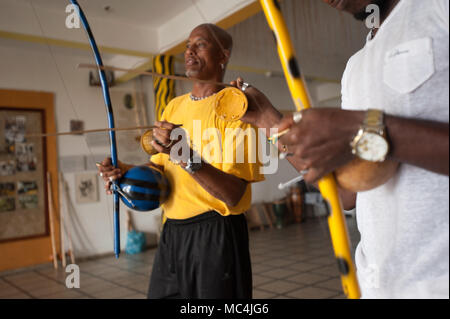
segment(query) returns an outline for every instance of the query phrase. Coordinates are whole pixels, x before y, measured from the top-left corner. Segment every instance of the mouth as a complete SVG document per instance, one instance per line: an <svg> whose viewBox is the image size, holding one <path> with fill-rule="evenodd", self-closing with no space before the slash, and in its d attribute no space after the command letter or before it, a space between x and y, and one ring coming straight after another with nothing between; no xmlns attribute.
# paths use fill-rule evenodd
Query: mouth
<svg viewBox="0 0 450 319"><path fill-rule="evenodd" d="M185 61L185 66L187 67L191 67L200 63L194 58L189 57L191 58L186 58Z"/></svg>

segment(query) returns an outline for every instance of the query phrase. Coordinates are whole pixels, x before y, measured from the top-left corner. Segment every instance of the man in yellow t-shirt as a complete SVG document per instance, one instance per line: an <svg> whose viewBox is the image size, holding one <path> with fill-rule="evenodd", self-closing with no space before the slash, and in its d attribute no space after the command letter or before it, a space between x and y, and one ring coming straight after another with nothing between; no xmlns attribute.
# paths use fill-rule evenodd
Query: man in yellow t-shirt
<svg viewBox="0 0 450 319"><path fill-rule="evenodd" d="M194 148L197 156L201 155L202 161L198 172L190 173L183 168L183 163L177 164L168 154L162 153L152 156L151 162L162 168L171 185L171 195L162 206L165 216L170 219L187 219L201 214L207 211L214 211L224 216L241 214L250 208L251 200L251 182L256 182L265 179L260 173L261 166L257 160L257 130L253 127L240 121L232 122L226 122L218 117L214 111L215 94L201 100L193 101L188 93L172 100L165 109L162 120L156 125L162 127L170 127L162 132L169 136L169 131L172 127L169 123L176 123L183 126L179 130L186 131L192 148ZM161 137L154 132L156 139L171 142L168 138ZM241 164L237 161L239 157L243 160ZM153 147L162 147L157 144Z"/></svg>
<svg viewBox="0 0 450 319"><path fill-rule="evenodd" d="M225 30L211 24L197 26L190 34L185 53L186 76L210 82L195 82L191 93L173 99L165 109L162 120L156 123L157 128L153 130L153 147L160 153L152 156L150 165L162 169L171 186L171 195L162 206L166 219L153 266L148 294L148 298L183 298L228 299L252 297L252 278L247 224L243 213L250 208L251 200L251 183L264 180L258 158L258 132L254 127L241 121L227 122L219 118L214 111L215 95L224 88L210 83L222 82L232 47L232 38ZM106 159L100 169L105 180L105 187L109 190L110 178L119 178L128 165L121 164L119 169L112 168Z"/></svg>

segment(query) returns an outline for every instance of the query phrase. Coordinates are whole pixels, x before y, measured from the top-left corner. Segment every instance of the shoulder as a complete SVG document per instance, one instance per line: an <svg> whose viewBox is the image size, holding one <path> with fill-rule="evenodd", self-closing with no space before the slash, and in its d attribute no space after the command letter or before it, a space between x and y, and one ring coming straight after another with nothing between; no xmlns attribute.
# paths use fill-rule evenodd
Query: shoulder
<svg viewBox="0 0 450 319"><path fill-rule="evenodd" d="M189 96L190 95L186 94L174 98L168 103L164 110L163 117L167 120L176 109L179 108Z"/></svg>
<svg viewBox="0 0 450 319"><path fill-rule="evenodd" d="M422 24L421 27L427 29L431 25L437 24L440 29L449 32L449 0L430 0L426 1L420 0L402 0L404 6L409 8L410 13L409 18L415 20L411 23Z"/></svg>
<svg viewBox="0 0 450 319"><path fill-rule="evenodd" d="M174 98L170 101L170 103L177 104L179 104L186 100L189 96L189 94L183 94L185 95L181 95Z"/></svg>
<svg viewBox="0 0 450 319"><path fill-rule="evenodd" d="M449 3L450 1L446 0L433 0L434 4L434 13L435 13L439 23L441 24L442 28L449 32Z"/></svg>
<svg viewBox="0 0 450 319"><path fill-rule="evenodd" d="M168 107L173 108L178 106L185 102L186 100L189 96L189 94L183 94L185 95L178 96L172 99L167 106Z"/></svg>
<svg viewBox="0 0 450 319"><path fill-rule="evenodd" d="M448 19L449 7L449 1L447 0L431 0L427 1L419 0L413 0L415 1L410 3L416 7L420 6L421 10L427 10L427 9L433 13L439 16L447 16L447 21Z"/></svg>

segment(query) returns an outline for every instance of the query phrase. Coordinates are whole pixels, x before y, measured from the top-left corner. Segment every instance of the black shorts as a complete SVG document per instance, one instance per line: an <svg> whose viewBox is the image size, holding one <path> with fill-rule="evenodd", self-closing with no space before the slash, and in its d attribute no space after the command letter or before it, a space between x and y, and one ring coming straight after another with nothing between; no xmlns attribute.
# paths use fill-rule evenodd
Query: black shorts
<svg viewBox="0 0 450 319"><path fill-rule="evenodd" d="M155 257L148 294L148 299L177 298L226 299L252 299L252 276L249 249L248 229L244 214L224 217L216 212L212 211L184 220L177 220L167 219L162 232L158 249Z"/></svg>

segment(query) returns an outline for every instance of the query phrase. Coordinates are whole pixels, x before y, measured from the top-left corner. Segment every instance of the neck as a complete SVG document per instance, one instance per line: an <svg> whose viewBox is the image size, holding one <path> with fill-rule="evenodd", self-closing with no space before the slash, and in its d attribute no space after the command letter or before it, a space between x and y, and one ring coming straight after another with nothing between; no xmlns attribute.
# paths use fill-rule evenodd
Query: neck
<svg viewBox="0 0 450 319"><path fill-rule="evenodd" d="M386 0L385 3L385 5L381 8L380 17L380 27L383 23L391 13L396 6L399 2L401 0ZM379 29L380 28L377 28L373 30L373 36L375 36L375 35Z"/></svg>
<svg viewBox="0 0 450 319"><path fill-rule="evenodd" d="M401 0L387 0L383 12L380 13L381 15L380 19L381 25L391 13L392 11L399 2Z"/></svg>
<svg viewBox="0 0 450 319"><path fill-rule="evenodd" d="M193 87L192 92L191 92L193 96L201 98L202 97L206 97L218 92L224 88L222 87L217 85L201 83L196 82ZM221 81L216 81L219 82Z"/></svg>

